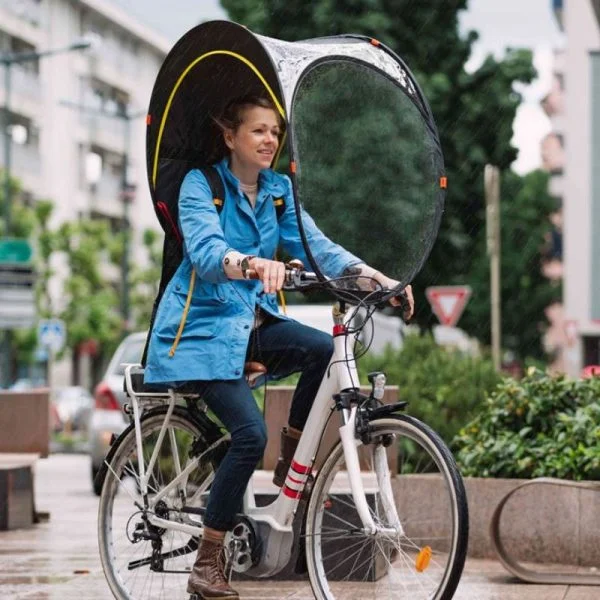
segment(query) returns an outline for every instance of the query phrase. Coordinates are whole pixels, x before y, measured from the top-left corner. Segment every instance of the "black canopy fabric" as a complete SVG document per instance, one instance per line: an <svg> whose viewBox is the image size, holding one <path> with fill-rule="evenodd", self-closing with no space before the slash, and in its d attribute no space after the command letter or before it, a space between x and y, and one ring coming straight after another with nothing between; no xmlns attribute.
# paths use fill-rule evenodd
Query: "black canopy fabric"
<svg viewBox="0 0 600 600"><path fill-rule="evenodd" d="M193 28L176 43L159 71L151 98L147 123L147 167L152 199L158 218L166 234L160 295L182 257L177 224L178 190L188 169L215 161L215 141L221 136L213 120L232 99L249 94L270 96L287 125L287 150L301 234L305 232L300 207L304 207L327 236L406 285L420 269L435 241L443 209L446 181L437 130L429 106L407 66L392 51L372 38L350 35L291 42L256 35L240 25L225 21L212 21ZM364 223L364 232L350 227L345 215L351 209ZM303 241L313 270L323 278L327 275L312 255L307 238ZM372 178L372 195L365 197L363 184L366 177Z"/></svg>

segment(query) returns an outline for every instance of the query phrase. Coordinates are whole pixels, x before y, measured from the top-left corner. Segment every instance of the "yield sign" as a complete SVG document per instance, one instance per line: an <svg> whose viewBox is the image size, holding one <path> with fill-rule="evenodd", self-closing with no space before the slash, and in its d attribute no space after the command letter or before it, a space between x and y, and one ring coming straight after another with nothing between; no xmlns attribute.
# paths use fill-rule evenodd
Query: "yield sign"
<svg viewBox="0 0 600 600"><path fill-rule="evenodd" d="M468 286L435 286L426 288L426 296L431 305L433 310L441 324L452 327L456 325L462 313L471 294L471 288Z"/></svg>

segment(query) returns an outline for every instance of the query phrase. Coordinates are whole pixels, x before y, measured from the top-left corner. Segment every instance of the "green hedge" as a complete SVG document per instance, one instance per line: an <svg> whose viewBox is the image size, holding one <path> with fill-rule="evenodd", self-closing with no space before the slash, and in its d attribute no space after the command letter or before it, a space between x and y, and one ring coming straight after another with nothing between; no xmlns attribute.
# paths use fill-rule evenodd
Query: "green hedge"
<svg viewBox="0 0 600 600"><path fill-rule="evenodd" d="M431 335L409 335L405 337L403 348L398 350L387 349L383 354L377 355L368 354L357 362L362 381L367 382L366 374L370 371L382 371L386 373L388 384L399 386L399 398L409 402L407 412L425 422L435 430L449 443L464 425L471 420L484 404L486 397L500 381L500 377L495 373L491 361L484 358L469 356L457 350L447 349L437 345Z"/></svg>
<svg viewBox="0 0 600 600"><path fill-rule="evenodd" d="M576 380L561 376L550 376L535 368L530 368L526 376L520 382L507 377L487 401L482 411L456 436L457 460L464 476L520 478L555 477L576 480L600 480L600 378Z"/></svg>

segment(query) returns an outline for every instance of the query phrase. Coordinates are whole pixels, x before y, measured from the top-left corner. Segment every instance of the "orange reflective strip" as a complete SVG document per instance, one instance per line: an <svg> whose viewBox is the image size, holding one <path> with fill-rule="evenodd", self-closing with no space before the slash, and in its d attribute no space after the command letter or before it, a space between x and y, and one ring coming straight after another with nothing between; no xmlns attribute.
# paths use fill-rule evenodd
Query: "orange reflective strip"
<svg viewBox="0 0 600 600"><path fill-rule="evenodd" d="M447 189L447 176L446 178L445 176L440 178L440 188L445 189Z"/></svg>
<svg viewBox="0 0 600 600"><path fill-rule="evenodd" d="M290 172L294 174L295 172L296 174L296 163L295 161L291 161L290 164Z"/></svg>
<svg viewBox="0 0 600 600"><path fill-rule="evenodd" d="M377 47L378 46L380 46L380 42L376 39L375 38L371 38L370 41L371 44Z"/></svg>
<svg viewBox="0 0 600 600"><path fill-rule="evenodd" d="M146 124L147 126L151 125L152 118L151 114L147 114L146 119Z"/></svg>

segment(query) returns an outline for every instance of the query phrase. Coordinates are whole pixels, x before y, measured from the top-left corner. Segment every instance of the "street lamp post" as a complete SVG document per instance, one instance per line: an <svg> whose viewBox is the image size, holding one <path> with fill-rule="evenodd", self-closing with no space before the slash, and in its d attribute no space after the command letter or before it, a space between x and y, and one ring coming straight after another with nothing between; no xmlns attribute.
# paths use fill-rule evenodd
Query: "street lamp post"
<svg viewBox="0 0 600 600"><path fill-rule="evenodd" d="M11 133L10 129L11 93L11 70L13 65L39 60L41 58L73 51L88 49L93 45L93 41L88 39L80 39L65 47L40 51L30 51L0 54L0 63L4 68L4 101L2 109L2 119L1 124L3 136L4 157L3 164L4 213L4 237L10 236L11 224L12 201L11 194ZM11 381L11 353L12 341L11 330L4 330L2 338L2 368L0 374L2 380L6 385Z"/></svg>

